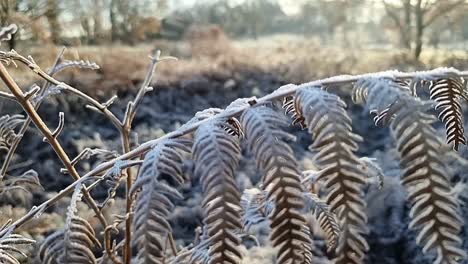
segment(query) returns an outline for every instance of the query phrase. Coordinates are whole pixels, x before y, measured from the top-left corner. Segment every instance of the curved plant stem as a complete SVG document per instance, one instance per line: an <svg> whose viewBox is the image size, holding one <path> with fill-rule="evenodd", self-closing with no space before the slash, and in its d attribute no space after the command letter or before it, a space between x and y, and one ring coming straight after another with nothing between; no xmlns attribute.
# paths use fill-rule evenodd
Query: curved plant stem
<svg viewBox="0 0 468 264"><path fill-rule="evenodd" d="M132 255L131 242L131 237L132 233L131 230L132 219L131 215L133 200L130 192L133 182L133 178L131 168L127 168L126 173L127 176L126 181L126 211L128 215L125 225L125 237L124 252L123 250L124 256L124 264L130 264ZM130 129L124 129L121 134L122 145L123 149L123 153L128 153L130 150L130 137L129 135Z"/></svg>
<svg viewBox="0 0 468 264"><path fill-rule="evenodd" d="M134 100L128 103L121 127L121 137L123 152L124 154L131 151L130 144L130 135L132 128L134 118L135 118L138 106L140 105L145 94L153 89L149 86L153 78L156 67L159 62L166 59L172 59L171 57L163 58L160 57L160 51L157 51L154 57L150 55L151 62L144 80ZM130 193L133 183L133 177L131 167L126 170L127 177L126 180L126 212L128 216L126 219L125 230L124 257L125 264L130 264L132 253L131 243L132 233L131 231L133 218L132 215L133 198Z"/></svg>

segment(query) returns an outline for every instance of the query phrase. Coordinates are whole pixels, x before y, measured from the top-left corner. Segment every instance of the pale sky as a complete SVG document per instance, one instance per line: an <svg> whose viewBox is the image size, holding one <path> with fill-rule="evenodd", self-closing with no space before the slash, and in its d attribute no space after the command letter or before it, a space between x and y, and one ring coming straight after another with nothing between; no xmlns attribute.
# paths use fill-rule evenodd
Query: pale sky
<svg viewBox="0 0 468 264"><path fill-rule="evenodd" d="M278 2L281 6L284 12L289 15L297 14L302 3L306 2L308 0L278 0ZM192 6L196 3L211 2L213 2L213 0L171 0L169 1L170 9L174 9L182 7L188 7ZM229 0L229 2L233 5L239 4L246 1L247 0Z"/></svg>

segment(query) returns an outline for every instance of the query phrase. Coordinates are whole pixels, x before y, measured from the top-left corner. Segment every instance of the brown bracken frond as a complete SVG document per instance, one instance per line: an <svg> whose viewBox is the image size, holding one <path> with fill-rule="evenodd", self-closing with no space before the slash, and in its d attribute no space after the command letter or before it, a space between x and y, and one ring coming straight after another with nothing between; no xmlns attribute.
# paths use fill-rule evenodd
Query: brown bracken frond
<svg viewBox="0 0 468 264"><path fill-rule="evenodd" d="M457 151L460 144L466 145L466 139L464 135L463 119L460 101L462 97L466 98L464 89L463 80L459 77L454 76L449 78L440 79L433 82L430 86L430 98L437 102L435 109L440 111L438 117L445 125L448 144L453 144L453 149Z"/></svg>
<svg viewBox="0 0 468 264"><path fill-rule="evenodd" d="M182 199L181 195L175 188L183 184L183 175L182 171L183 161L182 152L190 152L191 141L181 138L164 140L158 144L150 151L146 155L138 176L131 190L132 196L139 190L138 198L136 202L133 223L135 238L133 242L138 250L137 263L154 264L164 263L165 252L164 252L168 235L172 233L172 229L167 219L171 211L175 208L171 199L176 198Z"/></svg>
<svg viewBox="0 0 468 264"><path fill-rule="evenodd" d="M351 121L345 110L346 104L337 96L322 90L318 87L306 87L301 89L296 93L295 100L305 119L308 128L313 137L315 143L310 147L318 152L315 158L320 169L317 180L324 180L328 193L326 200L330 207L338 216L340 220L342 231L340 242L337 248L337 255L336 264L360 264L364 261L365 253L369 248L364 236L368 233L367 218L365 211L366 206L362 189L366 184L367 180L359 159L354 153L358 147L357 143L363 139L352 132Z"/></svg>
<svg viewBox="0 0 468 264"><path fill-rule="evenodd" d="M236 231L242 228L241 219L240 193L237 188L234 175L237 168L240 157L240 147L239 138L233 134L241 135L239 131L231 132L226 129L226 120L215 119L200 126L195 133L195 140L192 153L195 161L195 177L200 179L202 184L204 196L202 204L205 216L204 223L207 229L209 248L210 264L222 264L229 263L236 264L240 262L241 254L239 249L240 239L236 233Z"/></svg>
<svg viewBox="0 0 468 264"><path fill-rule="evenodd" d="M431 123L436 119L432 116L424 112L431 106L416 99L409 94L402 94L393 84L393 80L380 78L368 78L358 81L354 90L365 90L366 95L382 93L397 99L389 108L394 117L390 125L393 135L397 141L397 147L401 157L400 165L403 171L401 176L403 184L408 192L408 199L412 205L410 213L411 218L410 227L419 230L416 242L423 247L423 253L434 251L437 255L434 264L456 264L466 257L466 253L461 248L462 240L458 235L464 222L460 216L456 198L451 193L452 189L446 166L441 159L443 155L441 143ZM368 106L385 107L384 104L380 106L369 96L363 98Z"/></svg>
<svg viewBox="0 0 468 264"><path fill-rule="evenodd" d="M297 102L294 98L294 96L288 96L283 99L283 107L285 110L286 115L290 115L293 120L292 125L296 125L299 124L302 129L305 129L307 126L305 122L305 119L300 112L300 110L298 107Z"/></svg>
<svg viewBox="0 0 468 264"><path fill-rule="evenodd" d="M339 221L335 213L331 210L329 205L315 194L307 190L304 195L307 201L311 204L310 207L312 207L315 219L317 220L326 237L327 247L327 252L333 252L336 248L339 241L339 237L341 233L341 229L339 223Z"/></svg>
<svg viewBox="0 0 468 264"><path fill-rule="evenodd" d="M279 128L287 123L281 119L281 115L269 108L263 106L247 110L241 117L241 122L245 132L248 144L248 148L254 153L257 166L263 172L263 176L262 180L264 189L267 193L267 200L272 202L275 207L269 216L270 221L271 233L270 237L273 246L278 249L277 258L277 263L305 263L304 256L308 256L307 247L311 242L308 233L304 233L305 220L301 212L304 206L299 168L298 164L294 157L291 147L285 142L293 137Z"/></svg>

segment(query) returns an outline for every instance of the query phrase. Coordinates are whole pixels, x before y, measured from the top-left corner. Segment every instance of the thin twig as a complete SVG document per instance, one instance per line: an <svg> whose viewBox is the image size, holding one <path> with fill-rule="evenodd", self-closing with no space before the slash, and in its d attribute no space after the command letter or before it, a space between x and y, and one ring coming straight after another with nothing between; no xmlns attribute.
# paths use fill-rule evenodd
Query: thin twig
<svg viewBox="0 0 468 264"><path fill-rule="evenodd" d="M150 56L151 62L149 66L144 80L135 98L132 102L127 105L126 114L123 121L123 125L129 125L132 123L137 111L138 106L140 105L143 98L145 94L153 89L150 85L153 78L156 67L159 62L166 60L177 60L173 57L160 57L161 53L158 49L154 55L155 56Z"/></svg>
<svg viewBox="0 0 468 264"><path fill-rule="evenodd" d="M18 61L24 64L30 68L30 69L48 82L57 86L61 87L63 90L68 91L82 98L91 104L95 108L97 109L109 119L113 124L116 128L121 129L122 124L118 118L108 109L106 105L99 102L93 98L77 89L67 84L57 80L40 68L34 61L31 57L27 58L17 53L17 52L13 50L9 52L0 51L0 58L1 58L7 61L9 60Z"/></svg>
<svg viewBox="0 0 468 264"><path fill-rule="evenodd" d="M52 132L52 136L55 138L57 138L63 130L65 121L64 112L59 112L59 122L57 128Z"/></svg>
<svg viewBox="0 0 468 264"><path fill-rule="evenodd" d="M14 51L9 52L0 52L0 54L6 55L7 59L19 61L26 65L41 77L45 79L47 85L53 84L82 98L92 105L92 109L96 109L105 115L117 129L121 135L123 143L122 142L124 153L130 150L129 135L130 131L126 131L124 123L119 120L108 108L112 102L117 98L113 97L108 101L103 104L99 103L98 101L77 89L76 89L65 83L59 81L53 78L52 75L45 72L37 65L31 57L27 58L19 54ZM111 260L116 264L121 264L117 261L117 257L113 255L113 251L108 251L109 247L106 246L105 249ZM61 118L56 131L53 132L52 137L56 138L60 132L64 121ZM12 151L7 163L6 166L4 163L5 173L14 151ZM105 245L109 244L109 234L108 232L105 237ZM52 68L50 73L54 72L59 60L58 59ZM69 166L74 167L74 161L71 161ZM47 87L41 91L41 95L45 93ZM102 216L101 223L106 223L105 219ZM65 170L73 175L74 173L69 171L68 166ZM131 210L131 202L127 209ZM131 181L131 173L126 174L129 176ZM46 136L44 140L49 140ZM99 215L100 211L97 217L101 218ZM25 125L25 130L28 128ZM129 173L132 170L128 169ZM29 125L30 121L26 124ZM95 206L91 205L89 206L93 207ZM40 101L37 106L40 104ZM131 226L129 228L130 231Z"/></svg>
<svg viewBox="0 0 468 264"><path fill-rule="evenodd" d="M49 144L54 150L61 161L75 181L78 181L80 178L79 174L71 163L70 159L57 139L49 129L42 119L38 114L31 102L25 99L24 94L17 84L12 78L5 67L1 62L0 65L0 77L16 98L24 110L28 115L32 121L46 139ZM101 223L104 227L107 226L107 222L100 211L97 205L89 193L86 187L84 185L82 189L84 198L89 205L93 210Z"/></svg>
<svg viewBox="0 0 468 264"><path fill-rule="evenodd" d="M130 213L132 209L132 205L133 201L132 196L130 191L133 183L133 178L131 168L126 169L126 212L130 216L126 219L125 230L125 241L123 254L124 256L124 264L130 264L132 255L131 250L131 231L132 218ZM130 136L129 138L130 126L128 130L124 128L121 132L121 137L123 152L124 154L130 152Z"/></svg>
<svg viewBox="0 0 468 264"><path fill-rule="evenodd" d="M105 251L107 255L114 264L122 264L123 262L114 254L115 250L112 246L112 231L114 231L113 226L109 226L104 230L105 244L104 242L105 247Z"/></svg>
<svg viewBox="0 0 468 264"><path fill-rule="evenodd" d="M141 103L142 99L147 92L153 90L148 86L151 82L157 63L162 60L168 59L172 59L171 57L161 58L159 50L151 59L151 63L145 78L136 96L134 101L129 103L126 110L126 114L121 122L112 112L108 110L108 106L115 100L115 97L103 104L100 103L93 98L77 89L65 83L59 81L55 79L50 75L46 73L36 64L32 58L27 58L13 51L9 52L0 52L6 59L15 60L23 63L47 81L61 87L63 90L68 91L82 98L91 104L91 109L96 109L104 114L113 124L117 128L121 135L122 149L123 154L124 154L130 151L130 135L134 118L136 114L137 107ZM128 217L126 221L126 232L124 248L124 255L125 263L129 264L131 260L131 228L132 218ZM128 167L127 172L127 176L126 187L127 193L126 197L127 203L126 209L128 214L130 215L133 200L130 194L130 190L133 182L132 170ZM109 256L113 262L116 258L113 256ZM108 254L112 254L112 252L107 252Z"/></svg>
<svg viewBox="0 0 468 264"><path fill-rule="evenodd" d="M19 144L27 130L31 122L31 118L28 116L21 127L17 136L12 143L9 149L4 162L0 170L0 180L1 182L8 170L8 168L12 160L14 154ZM55 61L50 71L51 73L59 63L66 49L62 48L55 59ZM43 96L49 88L50 84L49 82L45 81L41 88L37 93L38 96ZM38 110L42 102L43 101L38 101L34 107L35 110ZM16 99L17 98L12 95Z"/></svg>
<svg viewBox="0 0 468 264"><path fill-rule="evenodd" d="M121 132L121 138L123 154L130 152L130 135L132 128L133 121L137 111L137 109L146 93L153 90L149 86L153 77L158 62L169 58L160 58L160 51L158 50L154 56L150 56L151 62L144 80L140 87L134 100L128 103L122 123ZM130 216L126 219L124 253L124 260L125 264L130 264L132 255L131 241L132 237L132 213L131 213L133 202L133 198L130 192L133 184L133 173L129 167L126 172L127 177L126 180L126 213Z"/></svg>
<svg viewBox="0 0 468 264"><path fill-rule="evenodd" d="M12 94L7 92L1 91L0 92L0 97L3 98L8 99L14 101L16 101L16 97Z"/></svg>

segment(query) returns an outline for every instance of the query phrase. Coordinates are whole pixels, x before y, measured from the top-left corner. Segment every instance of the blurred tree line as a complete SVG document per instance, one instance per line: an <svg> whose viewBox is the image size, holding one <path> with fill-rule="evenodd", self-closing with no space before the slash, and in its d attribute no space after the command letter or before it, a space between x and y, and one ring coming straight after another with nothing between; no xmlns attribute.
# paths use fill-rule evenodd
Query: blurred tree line
<svg viewBox="0 0 468 264"><path fill-rule="evenodd" d="M437 46L448 43L464 43L468 38L468 6L466 0L290 0L290 4L299 5L298 11L293 14L285 13L286 0L247 0L241 1L225 0L197 1L188 8L177 7L184 1L176 0L0 0L0 22L2 26L12 23L18 24L21 30L17 36L10 41L10 48L14 47L18 37L35 42L49 42L57 44L102 44L112 42L134 44L158 38L181 39L190 27L204 25L217 25L231 38L256 38L263 35L282 33L294 33L316 38L324 44L340 44L346 47L366 44L385 45L391 44L410 51L414 57L418 58L424 45Z"/></svg>
<svg viewBox="0 0 468 264"><path fill-rule="evenodd" d="M15 22L21 30L15 37L40 42L50 42L56 44L100 44L112 41L120 41L124 43L134 44L153 37L160 32L161 19L156 15L167 8L167 0L0 0L0 24L4 26ZM12 39L9 44L12 49L15 45L16 39Z"/></svg>

